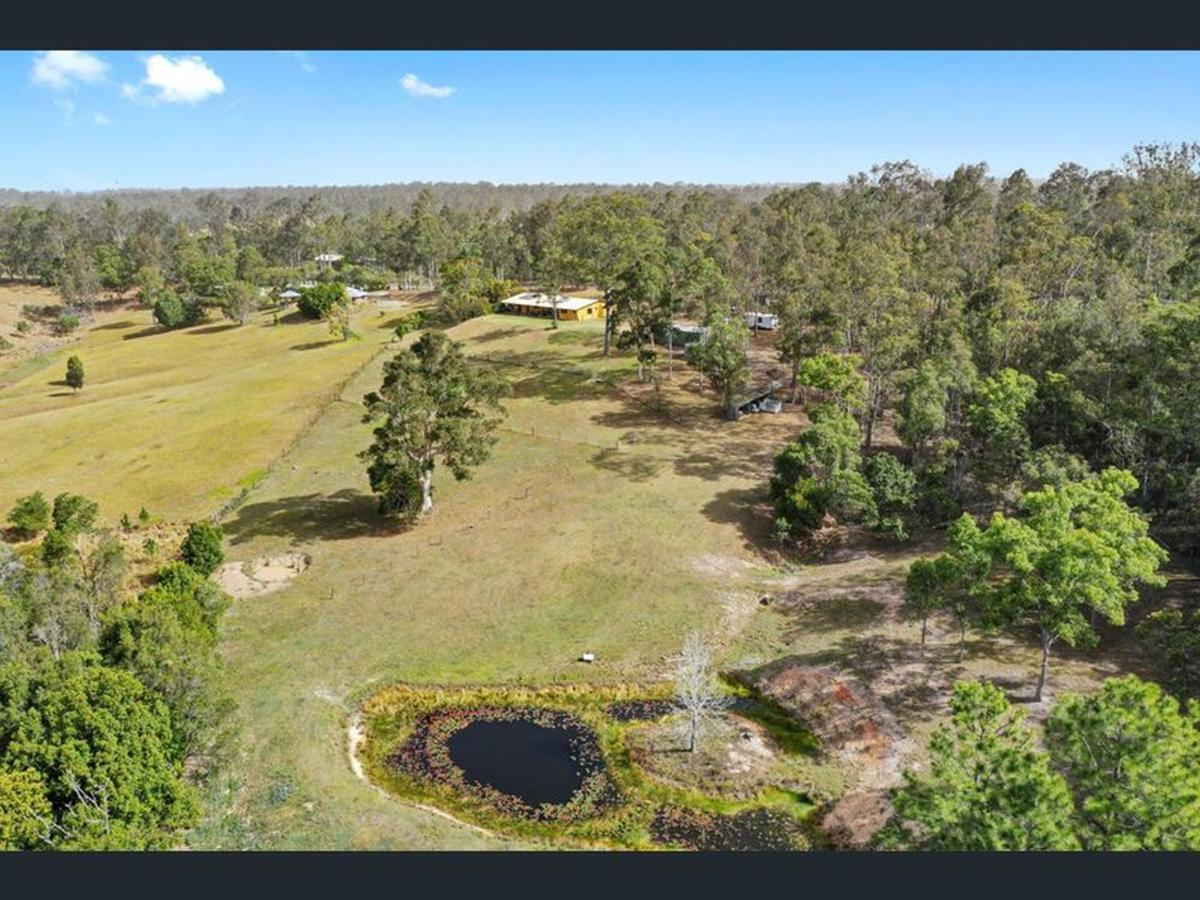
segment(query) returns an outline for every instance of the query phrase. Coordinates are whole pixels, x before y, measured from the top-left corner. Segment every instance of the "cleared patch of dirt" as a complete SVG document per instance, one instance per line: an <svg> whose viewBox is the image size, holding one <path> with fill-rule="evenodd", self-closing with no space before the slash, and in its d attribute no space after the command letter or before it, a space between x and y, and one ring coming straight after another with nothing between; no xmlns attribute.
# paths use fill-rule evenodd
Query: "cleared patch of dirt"
<svg viewBox="0 0 1200 900"><path fill-rule="evenodd" d="M297 576L306 570L311 563L311 557L306 553L289 552L257 558L248 562L229 562L220 567L214 576L215 581L227 593L237 599L259 596L283 589Z"/></svg>
<svg viewBox="0 0 1200 900"><path fill-rule="evenodd" d="M739 673L739 678L799 720L820 738L823 752L857 775L857 784L832 807L821 823L834 842L845 846L863 847L891 815L886 792L901 780L902 763L910 744L900 723L876 693L857 677L830 665L806 665L794 658L783 658L749 673Z"/></svg>

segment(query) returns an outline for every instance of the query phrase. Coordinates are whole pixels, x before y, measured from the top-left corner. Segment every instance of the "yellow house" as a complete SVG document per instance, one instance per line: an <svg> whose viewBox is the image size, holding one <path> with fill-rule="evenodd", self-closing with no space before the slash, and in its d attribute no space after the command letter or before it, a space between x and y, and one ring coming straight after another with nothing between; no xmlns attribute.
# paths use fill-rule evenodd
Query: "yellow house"
<svg viewBox="0 0 1200 900"><path fill-rule="evenodd" d="M604 319L606 310L603 299L595 298L568 297L559 295L556 299L558 319L570 321ZM500 304L506 312L548 318L553 318L555 302L545 294L530 292L525 292L503 300Z"/></svg>

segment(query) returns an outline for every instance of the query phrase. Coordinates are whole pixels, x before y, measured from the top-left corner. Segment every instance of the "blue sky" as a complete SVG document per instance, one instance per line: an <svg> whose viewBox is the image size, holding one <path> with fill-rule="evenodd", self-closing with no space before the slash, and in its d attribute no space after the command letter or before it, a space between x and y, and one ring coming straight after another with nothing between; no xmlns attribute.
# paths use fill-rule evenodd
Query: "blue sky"
<svg viewBox="0 0 1200 900"><path fill-rule="evenodd" d="M0 188L87 190L121 187L194 187L293 184L355 184L412 181L571 182L699 182L722 183L836 181L880 161L910 159L941 176L960 163L985 161L1001 176L1020 166L1039 178L1067 159L1095 169L1113 165L1137 142L1200 140L1200 53L894 52L202 52L0 52L0 109L11 126L0 146Z"/></svg>

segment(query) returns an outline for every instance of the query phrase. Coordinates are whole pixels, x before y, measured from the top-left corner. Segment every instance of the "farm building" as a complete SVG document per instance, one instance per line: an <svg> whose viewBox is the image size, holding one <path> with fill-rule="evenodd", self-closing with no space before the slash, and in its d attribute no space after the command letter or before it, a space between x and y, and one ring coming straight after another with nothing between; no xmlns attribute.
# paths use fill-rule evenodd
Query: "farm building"
<svg viewBox="0 0 1200 900"><path fill-rule="evenodd" d="M559 320L584 320L601 319L605 317L605 305L603 300L596 298L567 297L560 295L556 298L558 315ZM503 300L500 304L506 311L518 314L551 318L554 314L554 301L543 293L525 292Z"/></svg>
<svg viewBox="0 0 1200 900"><path fill-rule="evenodd" d="M343 256L339 254L329 253L323 253L315 257L315 261L319 269L323 270L334 267L343 260Z"/></svg>

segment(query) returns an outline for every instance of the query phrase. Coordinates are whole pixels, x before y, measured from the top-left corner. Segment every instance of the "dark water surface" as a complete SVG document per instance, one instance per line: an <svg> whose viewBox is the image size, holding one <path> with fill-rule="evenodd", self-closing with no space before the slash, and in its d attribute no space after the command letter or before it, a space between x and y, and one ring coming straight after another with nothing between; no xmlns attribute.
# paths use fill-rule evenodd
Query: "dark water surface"
<svg viewBox="0 0 1200 900"><path fill-rule="evenodd" d="M462 770L467 780L484 784L504 793L517 797L530 806L567 803L583 784L584 773L574 757L571 731L564 728L553 728L522 720L475 720L448 737L446 744L452 762Z"/></svg>

